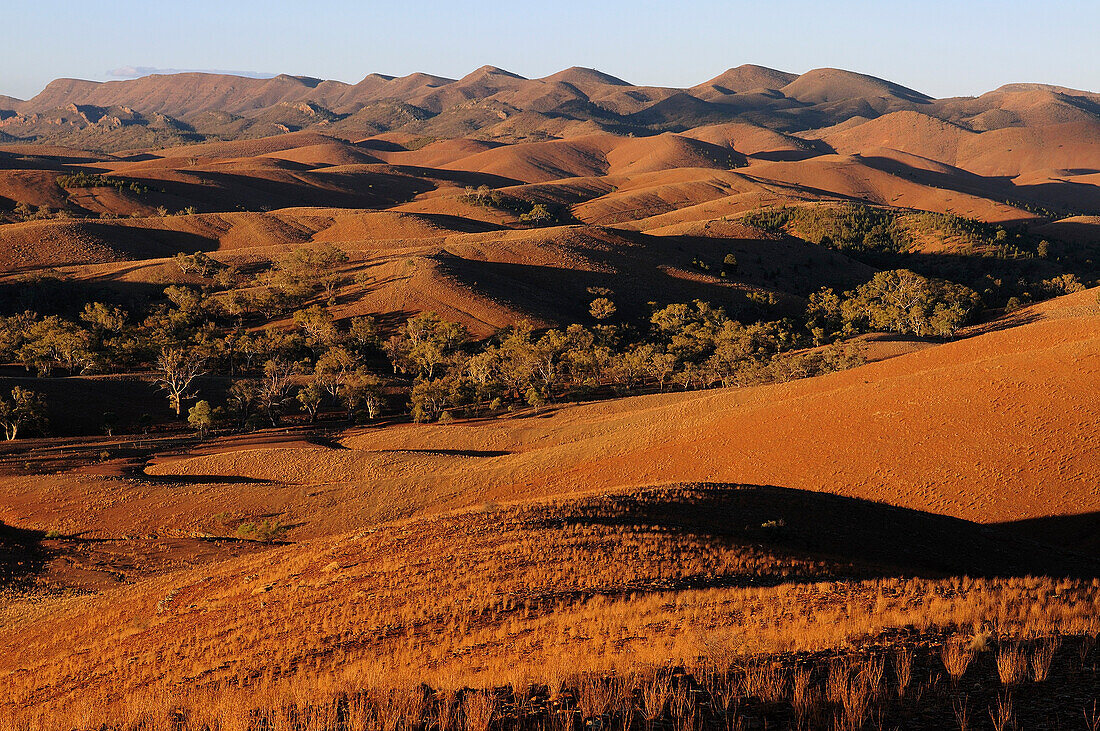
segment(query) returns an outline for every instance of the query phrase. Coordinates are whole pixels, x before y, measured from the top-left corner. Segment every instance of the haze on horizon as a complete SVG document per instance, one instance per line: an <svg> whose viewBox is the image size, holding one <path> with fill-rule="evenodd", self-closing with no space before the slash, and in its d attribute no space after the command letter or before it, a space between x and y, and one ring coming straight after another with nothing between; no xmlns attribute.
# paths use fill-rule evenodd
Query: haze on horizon
<svg viewBox="0 0 1100 731"><path fill-rule="evenodd" d="M838 67L886 78L936 97L976 95L1010 82L1038 82L1100 91L1100 68L1092 35L1100 23L1100 5L1058 0L1040 9L1028 2L933 2L910 6L843 0L825 9L812 2L755 3L703 1L687 12L654 2L561 3L501 7L491 12L425 2L380 6L337 0L310 3L245 0L233 3L145 4L124 0L73 9L70 3L47 0L6 10L9 41L0 50L0 93L29 99L56 77L110 80L114 69L245 69L262 74L286 73L355 82L372 72L401 75L419 71L458 78L488 63L534 79L574 65L593 67L638 84L685 87L700 83L735 65L752 63L798 73L821 67Z"/></svg>

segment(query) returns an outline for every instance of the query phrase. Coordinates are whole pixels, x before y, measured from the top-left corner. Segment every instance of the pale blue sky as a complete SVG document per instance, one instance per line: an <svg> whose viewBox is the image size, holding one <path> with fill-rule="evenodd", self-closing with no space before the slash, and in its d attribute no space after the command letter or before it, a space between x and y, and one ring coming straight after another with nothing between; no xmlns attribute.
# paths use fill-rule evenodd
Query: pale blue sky
<svg viewBox="0 0 1100 731"><path fill-rule="evenodd" d="M418 70L456 78L488 63L531 77L543 76L573 65L591 66L640 84L691 86L741 63L755 63L795 72L826 66L845 68L887 78L935 96L977 94L1012 81L1039 81L1100 92L1100 1L935 1L913 2L842 0L810 2L685 2L544 0L540 2L430 2L403 0L383 3L342 0L195 0L170 2L115 0L78 1L35 0L4 9L0 36L0 93L28 99L57 76L105 80L107 70L128 66L186 69L222 69L307 75L353 82L372 72L402 75Z"/></svg>

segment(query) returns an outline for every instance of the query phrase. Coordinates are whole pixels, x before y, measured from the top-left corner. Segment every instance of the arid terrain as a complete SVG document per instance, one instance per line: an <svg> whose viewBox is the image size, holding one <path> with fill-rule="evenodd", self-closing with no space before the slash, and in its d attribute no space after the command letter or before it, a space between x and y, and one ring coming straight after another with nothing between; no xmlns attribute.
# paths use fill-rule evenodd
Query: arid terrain
<svg viewBox="0 0 1100 731"><path fill-rule="evenodd" d="M535 731L953 728L1100 729L1100 93L1017 83L975 97L938 99L872 76L828 68L797 74L744 65L688 89L639 86L585 67L531 80L488 65L462 78L369 75L356 85L288 75L266 80L191 72L101 83L61 78L27 101L0 96L0 422L9 440L0 443L0 730L131 731Z"/></svg>

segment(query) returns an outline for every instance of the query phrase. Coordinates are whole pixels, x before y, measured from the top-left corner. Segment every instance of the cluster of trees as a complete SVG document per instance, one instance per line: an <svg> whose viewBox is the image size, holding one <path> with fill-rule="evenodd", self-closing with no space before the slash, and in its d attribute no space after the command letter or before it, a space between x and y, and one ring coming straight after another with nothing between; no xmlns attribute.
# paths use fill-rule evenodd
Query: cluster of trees
<svg viewBox="0 0 1100 731"><path fill-rule="evenodd" d="M13 208L10 220L17 222L58 219L56 220L64 220L73 218L72 214L63 209L55 210L45 205L33 206L24 202L17 202Z"/></svg>
<svg viewBox="0 0 1100 731"><path fill-rule="evenodd" d="M553 210L544 203L534 203L507 195L483 185L476 188L469 186L465 189L464 200L469 203L486 207L492 207L517 213L520 221L537 226L542 226L557 222L563 222L563 210Z"/></svg>
<svg viewBox="0 0 1100 731"><path fill-rule="evenodd" d="M1007 228L955 215L929 212L901 212L859 204L843 205L784 206L747 213L741 222L772 233L786 233L839 251L878 270L908 269L924 277L962 284L979 295L981 307L1012 309L1034 301L1075 291L1099 275L1100 243L1066 247L1034 235L1023 228ZM924 236L953 244L947 252L933 254L920 252L913 244Z"/></svg>
<svg viewBox="0 0 1100 731"><path fill-rule="evenodd" d="M605 324L616 309L607 296L594 299L590 311L597 324L590 327L578 324L538 334L525 322L505 329L471 355L462 348L464 333L460 327L423 315L410 321L404 332L384 344L395 372L413 377L410 398L413 418L432 421L455 408L497 408L506 403L524 402L537 407L557 398L587 395L606 388L615 393L646 388L662 390L671 387L690 389L784 381L847 368L862 362L859 346L844 340L862 332L884 330L905 334L946 337L971 320L981 303L974 291L950 282L927 278L907 270L882 271L857 289L839 294L824 287L809 298L804 322L790 319L743 324L707 302L679 303L653 309L648 332L640 336L630 327Z"/></svg>
<svg viewBox="0 0 1100 731"><path fill-rule="evenodd" d="M948 281L926 278L906 269L878 272L872 279L855 290L839 295L830 288L823 288L809 297L807 309L807 324L816 342L830 342L860 332L872 330L882 330L921 337L930 336L947 337L969 321L981 306L978 294L968 288Z"/></svg>
<svg viewBox="0 0 1100 731"><path fill-rule="evenodd" d="M776 207L748 213L742 219L743 223L773 233L792 231L800 237L818 244L846 251L901 251L911 242L898 223L897 218L892 212L860 204L833 207L825 206Z"/></svg>
<svg viewBox="0 0 1100 731"><path fill-rule="evenodd" d="M1003 227L949 213L911 212L900 214L894 210L858 204L836 206L818 205L768 208L746 214L742 219L743 223L773 233L788 232L813 243L848 252L902 253L913 244L917 235L937 236L962 242L970 248L970 253L989 253L1004 258L1032 258L1040 255L1039 248L1042 243L1049 251L1049 242L1034 242L1022 231L1011 232Z"/></svg>
<svg viewBox="0 0 1100 731"><path fill-rule="evenodd" d="M81 217L86 218L97 216L94 214L88 214L77 209L69 210L64 208L53 209L45 205L33 206L24 202L17 202L9 215L0 214L0 223L46 220L70 220ZM192 215L198 212L196 206L189 206L171 214L165 206L158 206L155 210L154 214L159 217L166 217L172 215ZM120 215L110 212L103 212L97 215L99 219L107 220L118 219ZM130 214L129 218L141 218L147 215L140 212L135 212ZM143 188L141 192L146 192Z"/></svg>
<svg viewBox="0 0 1100 731"><path fill-rule="evenodd" d="M240 272L230 268L213 269L215 284L224 289L229 289L219 301L219 306L239 323L249 319L270 319L291 314L318 295L322 295L327 302L333 302L338 289L351 279L342 267L350 261L346 252L329 243L314 247L301 247L273 263L271 267L258 273L249 280L242 281Z"/></svg>
<svg viewBox="0 0 1100 731"><path fill-rule="evenodd" d="M135 181L99 174L80 171L76 173L58 176L56 182L62 188L98 188L113 187L120 192L128 191L136 195L144 195L150 192L148 187ZM81 215L81 209L77 208L70 210L63 208L55 210L46 205L35 206L24 202L16 202L9 214L0 213L0 223L45 220L67 220ZM116 214L105 213L99 214L99 218L118 218Z"/></svg>
<svg viewBox="0 0 1100 731"><path fill-rule="evenodd" d="M1010 312L1031 303L1084 290L1085 286L1075 274L1065 273L1054 277L1037 281L1017 281L1016 293L1009 297L1005 304L1005 311Z"/></svg>
<svg viewBox="0 0 1100 731"><path fill-rule="evenodd" d="M57 177L57 184L63 188L90 188L113 187L120 191L127 189L139 195L150 192L148 187L140 184L135 181L131 181L120 178L80 171L74 174L64 175Z"/></svg>
<svg viewBox="0 0 1100 731"><path fill-rule="evenodd" d="M699 300L655 309L650 319L649 332L640 337L629 327L601 323L591 327L579 324L538 333L525 321L505 329L471 352L461 347L462 330L427 313L411 320L402 333L386 342L396 372L412 376L409 404L413 418L422 422L446 417L455 409L479 412L522 402L537 408L557 399L594 397L600 393L619 394L646 389L696 389L722 385L747 385L809 376L849 367L863 361L858 347L848 344L800 353L789 352L806 340L793 320L744 324L728 318L723 310ZM610 300L599 298L593 303L593 311L604 313Z"/></svg>
<svg viewBox="0 0 1100 731"><path fill-rule="evenodd" d="M371 418L379 416L383 403L383 379L377 374L381 344L373 317L352 318L344 328L338 325L328 310L316 304L295 313L293 330L269 328L251 333L240 328L202 327L190 341L163 344L155 361L156 379L176 414L181 416L184 402L197 396L194 388L201 377L216 373L231 378L224 404L212 408L208 400L199 401L188 413L189 422L201 431L220 420L242 428L279 424L284 414L301 410L313 421L326 404L343 409L351 422L363 411Z"/></svg>
<svg viewBox="0 0 1100 731"><path fill-rule="evenodd" d="M968 320L980 305L980 298L969 288L902 269L884 271L853 291L838 293L824 288L810 297L804 317L742 323L704 300L653 307L647 323L619 321L611 290L591 288L590 322L541 331L522 321L476 343L463 326L426 312L410 319L386 340L372 317L358 317L337 323L328 307L347 278L348 253L329 245L299 249L247 276L200 252L175 258L180 271L203 278L204 287L167 286L163 301L139 309L92 301L73 317L27 311L0 319L0 358L21 363L40 376L152 370L171 410L203 433L219 424L242 428L276 425L292 412L314 421L320 413L342 412L349 421L376 418L390 407L407 408L416 421L444 420L458 411L482 413L524 404L538 408L555 400L589 398L647 390L692 389L783 381L846 368L863 361L858 346L844 340L868 329L947 337ZM292 315L289 325L263 327L272 317ZM0 406L0 413L18 411L15 397L9 406ZM218 389L211 386L210 376L220 377ZM735 268L732 255L723 264Z"/></svg>
<svg viewBox="0 0 1100 731"><path fill-rule="evenodd" d="M42 395L34 391L16 386L10 393L10 398L0 397L0 427L4 429L5 437L8 441L16 439L19 433L25 429L44 431L47 423L46 410L46 405Z"/></svg>
<svg viewBox="0 0 1100 731"><path fill-rule="evenodd" d="M840 345L798 353L792 351L811 342L797 320L743 324L726 316L723 310L701 301L655 308L645 334L623 323L609 323L616 310L610 297L597 297L590 306L595 323L539 332L521 322L478 344L462 326L426 312L408 320L398 333L383 341L372 317L360 317L338 324L327 308L317 304L295 311L292 328L244 329L217 308L218 298L181 286L166 289L167 302L155 307L140 321L118 306L90 302L75 321L56 315L20 314L0 319L0 356L21 362L40 376L151 368L171 410L203 433L219 423L241 428L276 425L292 411L314 420L323 410L341 410L349 421L377 418L390 403L406 404L415 420L435 420L457 409L481 412L524 403L537 408L553 400L625 393L641 389L692 388L786 380L844 368L861 361L857 348ZM220 402L199 391L205 376L229 378Z"/></svg>
<svg viewBox="0 0 1100 731"><path fill-rule="evenodd" d="M726 254L723 259L721 268L717 269L719 278L726 278L731 274L737 272L738 264L736 256L732 252ZM712 269L717 267L717 265L695 256L692 261L692 266L697 269L704 272L711 272Z"/></svg>

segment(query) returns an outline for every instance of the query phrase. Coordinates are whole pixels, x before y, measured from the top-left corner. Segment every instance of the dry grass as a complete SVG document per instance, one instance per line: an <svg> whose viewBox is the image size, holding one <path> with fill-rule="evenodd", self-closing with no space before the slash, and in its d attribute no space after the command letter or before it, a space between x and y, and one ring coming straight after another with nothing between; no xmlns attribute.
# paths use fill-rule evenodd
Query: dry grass
<svg viewBox="0 0 1100 731"><path fill-rule="evenodd" d="M835 579L850 567L632 521L593 497L584 521L546 520L569 513L564 504L516 506L388 525L369 533L290 546L92 596L44 601L0 630L0 717L26 718L129 714L125 707L140 689L162 689L165 697L197 698L229 688L246 690L254 698L322 700L351 689L410 687L409 677L444 690L546 682L554 693L574 673L617 674L713 659L721 671L734 656L853 647L892 628L909 627L922 632L990 624L1011 638L1100 630L1100 582L1025 577L994 579ZM827 679L826 697L860 717L860 693L880 693L884 664L881 659ZM766 661L750 661L741 672L744 693L777 702L798 692L789 676ZM675 694L666 676L656 672L640 686L645 717L653 721L670 711ZM952 640L944 651L944 665L965 672L966 646ZM614 693L607 684L590 688L589 713L607 708ZM774 578L776 586L737 586L740 577ZM735 695L712 681L723 706L732 707ZM716 577L734 586L698 585L700 577ZM440 727L461 725L445 715ZM387 695L385 703L409 702Z"/></svg>
<svg viewBox="0 0 1100 731"><path fill-rule="evenodd" d="M622 694L621 682L617 677L600 678L596 677L577 684L576 702L578 711L583 719L601 718L610 713L615 707Z"/></svg>
<svg viewBox="0 0 1100 731"><path fill-rule="evenodd" d="M996 657L996 663L1000 682L1006 686L1013 686L1025 681L1028 675L1029 657L1025 648L1020 646L1003 645L999 650Z"/></svg>
<svg viewBox="0 0 1100 731"><path fill-rule="evenodd" d="M1094 699L1090 708L1086 706L1083 710L1083 714L1087 731L1098 731L1100 728L1100 711L1098 711L1097 701Z"/></svg>
<svg viewBox="0 0 1100 731"><path fill-rule="evenodd" d="M793 672L791 686L791 703L800 719L804 719L815 704L815 699L810 685L812 672L810 667L802 667Z"/></svg>
<svg viewBox="0 0 1100 731"><path fill-rule="evenodd" d="M861 673L849 678L841 694L841 707L844 713L840 716L838 725L849 731L856 731L862 727L867 718L869 710L871 697L871 690Z"/></svg>
<svg viewBox="0 0 1100 731"><path fill-rule="evenodd" d="M786 694L787 675L785 668L768 662L751 662L742 669L741 691L745 696L758 698L767 703L775 703L784 699Z"/></svg>
<svg viewBox="0 0 1100 731"><path fill-rule="evenodd" d="M945 643L941 649L941 657L945 669L953 682L957 683L965 673L974 655L974 651L960 640L956 639Z"/></svg>
<svg viewBox="0 0 1100 731"><path fill-rule="evenodd" d="M651 723L665 714L668 705L671 697L671 682L668 677L654 673L648 679L642 687L643 710L647 721Z"/></svg>
<svg viewBox="0 0 1100 731"><path fill-rule="evenodd" d="M1035 645L1031 657L1031 663L1032 679L1037 682L1041 682L1047 679L1052 661L1059 644L1057 637L1050 637L1039 640Z"/></svg>
<svg viewBox="0 0 1100 731"><path fill-rule="evenodd" d="M912 673L913 654L911 649L907 648L902 648L892 654L894 672L897 684L897 692L899 697L904 697L911 681Z"/></svg>
<svg viewBox="0 0 1100 731"><path fill-rule="evenodd" d="M952 702L952 708L956 722L960 731L969 731L970 727L970 715L969 700L967 696L963 695L955 698Z"/></svg>
<svg viewBox="0 0 1100 731"><path fill-rule="evenodd" d="M681 669L660 668L645 675L574 674L553 700L545 684L521 681L522 692L512 685L454 691L434 690L403 677L404 687L361 688L352 682L331 687L325 697L303 680L284 685L263 682L251 687L227 686L203 692L179 693L152 691L131 694L109 717L99 707L108 696L87 697L60 713L45 712L0 724L1 731L59 728L81 731L359 731L503 731L572 731L579 727L631 731L637 713L644 711L644 728L683 731L742 731L748 718L752 728L773 727L777 719L790 718L802 729L831 727L840 731L891 727L917 710L947 719L953 715L960 730L970 728L976 699L954 686L925 685L912 699L900 700L885 691L884 655L843 654L838 656L756 659L737 669L723 671L710 662L698 663L686 676ZM999 731L1018 725L1018 708L1008 690L999 695L984 694L993 727ZM1097 714L1086 706L1084 716L1087 728L1095 728ZM649 701L645 709L632 702L636 692ZM921 661L931 661L937 653L921 650ZM719 696L698 692L697 687L714 688ZM981 681L973 681L968 690L981 692ZM780 690L791 688L789 698Z"/></svg>
<svg viewBox="0 0 1100 731"><path fill-rule="evenodd" d="M1015 714L1013 708L1013 703L1011 694L1007 692L998 696L994 707L989 708L989 714L993 724L995 731L1004 731L1015 726Z"/></svg>
<svg viewBox="0 0 1100 731"><path fill-rule="evenodd" d="M465 694L462 702L464 725L464 731L488 731L497 711L496 699L490 692L479 691Z"/></svg>
<svg viewBox="0 0 1100 731"><path fill-rule="evenodd" d="M872 656L858 661L838 660L830 665L826 685L826 696L837 708L834 721L835 728L853 731L862 728L870 715L873 701L880 694L885 664L882 656Z"/></svg>

